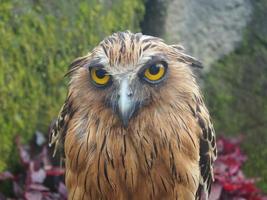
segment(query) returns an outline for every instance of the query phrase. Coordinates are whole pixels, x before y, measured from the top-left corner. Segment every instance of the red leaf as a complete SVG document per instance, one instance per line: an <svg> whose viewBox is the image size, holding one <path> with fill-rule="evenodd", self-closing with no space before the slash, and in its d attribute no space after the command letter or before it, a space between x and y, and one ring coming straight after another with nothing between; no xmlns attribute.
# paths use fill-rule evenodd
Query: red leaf
<svg viewBox="0 0 267 200"><path fill-rule="evenodd" d="M39 192L45 191L49 191L49 188L46 187L40 184L33 184L29 185L28 189L30 190L37 191L41 191Z"/></svg>
<svg viewBox="0 0 267 200"><path fill-rule="evenodd" d="M6 171L5 172L1 172L0 175L0 181L11 179L14 179L13 173L12 175L10 172Z"/></svg>
<svg viewBox="0 0 267 200"><path fill-rule="evenodd" d="M46 173L44 169L40 168L42 169L35 170L34 165L34 164L32 161L30 164L29 171L30 175L29 173L30 177L30 183L43 183L46 177Z"/></svg>
<svg viewBox="0 0 267 200"><path fill-rule="evenodd" d="M42 193L40 192L32 191L28 191L30 192L26 192L25 195L25 199L28 200L42 200Z"/></svg>
<svg viewBox="0 0 267 200"><path fill-rule="evenodd" d="M46 170L47 177L48 176L60 176L65 174L65 170L63 168L59 167L53 167L50 169Z"/></svg>
<svg viewBox="0 0 267 200"><path fill-rule="evenodd" d="M224 190L231 192L238 190L240 187L240 185L229 183L224 183L223 186Z"/></svg>
<svg viewBox="0 0 267 200"><path fill-rule="evenodd" d="M246 160L246 156L242 153L239 146L241 138L233 139L220 138L217 143L219 152L218 158L214 165L214 171L216 183L212 184L215 186L220 185L222 189L221 194L220 200L228 199L231 200L262 200L266 198L260 195L260 191L255 185L255 181L252 179L247 179L244 175L241 169L243 164ZM212 190L211 195L214 195L214 192ZM210 198L214 199L215 197Z"/></svg>
<svg viewBox="0 0 267 200"><path fill-rule="evenodd" d="M67 190L65 185L61 182L60 182L58 190L59 194L65 199L67 199Z"/></svg>
<svg viewBox="0 0 267 200"><path fill-rule="evenodd" d="M32 182L37 183L43 183L46 177L46 171L45 173L44 169L41 169L37 171L33 171L31 175Z"/></svg>
<svg viewBox="0 0 267 200"><path fill-rule="evenodd" d="M214 183L216 184L213 184L211 188L211 192L209 198L209 199L214 200L218 200L220 199L223 187L218 183Z"/></svg>
<svg viewBox="0 0 267 200"><path fill-rule="evenodd" d="M23 190L21 186L18 186L20 185L16 182L13 182L13 191L16 197L18 197L18 198L23 196Z"/></svg>

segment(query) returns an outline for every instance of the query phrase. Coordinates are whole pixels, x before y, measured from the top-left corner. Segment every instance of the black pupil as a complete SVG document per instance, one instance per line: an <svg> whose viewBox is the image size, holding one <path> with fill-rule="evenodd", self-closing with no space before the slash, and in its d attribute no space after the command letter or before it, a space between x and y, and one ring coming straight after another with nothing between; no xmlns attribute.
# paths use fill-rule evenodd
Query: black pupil
<svg viewBox="0 0 267 200"><path fill-rule="evenodd" d="M160 67L157 65L152 65L149 69L150 74L155 75L159 73Z"/></svg>
<svg viewBox="0 0 267 200"><path fill-rule="evenodd" d="M96 69L96 76L101 79L105 77L106 73L106 71L102 69L98 69L97 71Z"/></svg>

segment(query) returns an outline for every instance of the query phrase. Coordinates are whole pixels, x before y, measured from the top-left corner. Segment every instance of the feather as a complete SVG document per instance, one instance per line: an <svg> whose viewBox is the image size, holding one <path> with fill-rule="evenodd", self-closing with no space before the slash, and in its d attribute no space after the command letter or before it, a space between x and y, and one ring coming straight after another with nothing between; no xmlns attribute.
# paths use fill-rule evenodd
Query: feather
<svg viewBox="0 0 267 200"><path fill-rule="evenodd" d="M207 199L210 192L211 184L214 180L213 167L213 163L216 159L217 155L216 154L217 151L215 141L215 132L211 121L210 120L209 114L201 98L196 98L195 102L196 104L196 113L195 115L197 119L199 125L201 129L200 142L200 160L199 162L201 174L201 181L197 195L200 198L203 192L206 199Z"/></svg>
<svg viewBox="0 0 267 200"><path fill-rule="evenodd" d="M64 155L64 139L67 132L68 126L69 121L73 115L75 111L72 107L72 103L70 99L71 95L69 95L61 109L59 113L58 117L52 127L50 131L49 141L49 145L50 147L54 146L54 150L53 155L54 157L56 153L58 151L62 154L60 155Z"/></svg>
<svg viewBox="0 0 267 200"><path fill-rule="evenodd" d="M88 54L75 60L70 67L69 94L51 131L50 146L54 146L54 154L58 151L65 153L66 183L70 199L134 199L156 199L182 199L189 200L200 199L203 194L207 199L213 179L212 165L216 157L215 135L208 111L203 101L191 67L201 67L202 65L198 60L184 53L182 47L178 45L168 45L160 38L127 32L119 32L106 38ZM117 108L118 100L122 96L121 85L126 77L131 91L128 96L135 107L127 125L123 125ZM143 73L150 67L151 63L164 62L165 72L161 80L154 85L142 79ZM104 88L95 87L95 84L91 84L93 78L87 68L101 67L112 79L111 84Z"/></svg>

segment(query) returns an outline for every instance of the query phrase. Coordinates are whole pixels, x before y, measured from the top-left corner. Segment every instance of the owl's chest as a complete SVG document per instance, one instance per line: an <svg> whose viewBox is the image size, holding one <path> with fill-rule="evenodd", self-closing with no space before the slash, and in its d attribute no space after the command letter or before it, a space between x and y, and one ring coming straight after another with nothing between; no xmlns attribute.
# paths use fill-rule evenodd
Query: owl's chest
<svg viewBox="0 0 267 200"><path fill-rule="evenodd" d="M131 199L150 199L152 196L155 199L161 199L170 195L174 195L174 191L179 189L180 185L187 185L188 191L191 194L195 192L198 186L199 176L198 160L191 158L186 155L185 146L178 144L176 140L168 139L161 139L143 134L114 135L103 135L103 137L88 138L88 140L77 140L75 137L68 135L65 142L66 162L66 181L69 192L74 195L86 195L90 199L97 199L101 197L112 199L127 199L131 197ZM73 145L66 145L66 142L73 143ZM77 188L82 193L77 192Z"/></svg>

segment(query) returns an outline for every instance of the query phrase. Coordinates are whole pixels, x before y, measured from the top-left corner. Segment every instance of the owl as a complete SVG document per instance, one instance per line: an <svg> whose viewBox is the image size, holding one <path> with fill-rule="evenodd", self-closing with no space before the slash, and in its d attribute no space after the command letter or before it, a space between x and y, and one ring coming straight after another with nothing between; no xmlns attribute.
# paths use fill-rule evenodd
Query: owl
<svg viewBox="0 0 267 200"><path fill-rule="evenodd" d="M56 122L52 129L50 144L63 151L65 163L65 180L68 193L68 199L83 200L109 199L113 200L145 200L149 199L158 200L166 199L193 200L203 197L207 199L213 179L213 163L217 155L214 130L209 113L204 103L201 92L192 69L202 65L194 58L185 54L182 47L178 45L168 45L160 38L127 31L115 33L105 39L88 54L75 60L71 65L68 73L69 83L67 97Z"/></svg>

